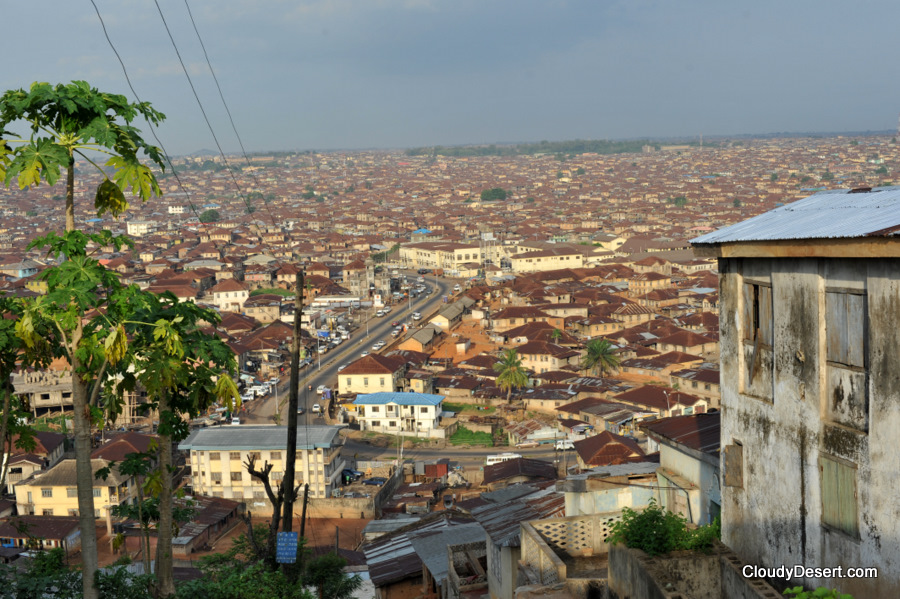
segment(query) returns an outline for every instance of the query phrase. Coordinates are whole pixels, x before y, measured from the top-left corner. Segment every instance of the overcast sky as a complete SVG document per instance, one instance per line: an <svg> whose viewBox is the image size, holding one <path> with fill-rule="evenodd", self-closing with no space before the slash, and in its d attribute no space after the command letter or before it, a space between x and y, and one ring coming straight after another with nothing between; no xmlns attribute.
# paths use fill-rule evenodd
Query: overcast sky
<svg viewBox="0 0 900 599"><path fill-rule="evenodd" d="M247 151L352 148L393 148L425 145L548 140L751 134L790 131L852 131L896 129L900 104L900 78L898 74L900 3L896 0L756 0L752 2L604 0L187 0ZM64 82L81 78L102 89L132 96L90 0L47 0L40 2L3 1L5 63L0 72L0 90L27 86L33 81ZM159 135L170 154L215 147L153 0L95 0L139 95L169 117ZM226 152L239 149L182 0L158 0L215 131Z"/></svg>

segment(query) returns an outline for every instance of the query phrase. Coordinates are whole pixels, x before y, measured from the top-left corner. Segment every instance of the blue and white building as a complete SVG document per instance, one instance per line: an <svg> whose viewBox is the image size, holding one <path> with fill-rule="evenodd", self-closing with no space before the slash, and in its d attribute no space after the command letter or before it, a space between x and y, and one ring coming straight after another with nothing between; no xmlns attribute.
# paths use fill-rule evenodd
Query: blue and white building
<svg viewBox="0 0 900 599"><path fill-rule="evenodd" d="M356 416L362 431L372 431L398 435L429 437L443 437L444 433L440 426L440 416L445 396L410 392L379 392L368 394L359 394L353 403L356 407Z"/></svg>

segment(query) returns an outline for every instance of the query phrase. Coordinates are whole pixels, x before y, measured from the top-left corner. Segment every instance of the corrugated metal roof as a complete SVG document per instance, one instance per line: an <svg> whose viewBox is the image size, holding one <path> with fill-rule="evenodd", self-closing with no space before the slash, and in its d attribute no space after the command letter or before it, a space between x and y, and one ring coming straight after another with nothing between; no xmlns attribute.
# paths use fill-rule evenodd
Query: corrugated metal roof
<svg viewBox="0 0 900 599"><path fill-rule="evenodd" d="M403 406L437 406L446 398L441 395L410 392L377 392L379 393L361 394L352 402L356 405L378 405L395 404Z"/></svg>
<svg viewBox="0 0 900 599"><path fill-rule="evenodd" d="M448 574L449 564L447 549L448 546L486 541L486 534L480 523L474 522L469 524L447 528L435 531L425 531L420 533L410 534L412 546L435 580L442 585Z"/></svg>
<svg viewBox="0 0 900 599"><path fill-rule="evenodd" d="M563 515L565 508L564 494L556 491L553 487L549 487L500 504L490 504L472 509L472 514L484 528L493 544L499 546L516 547L520 545L520 522ZM505 491L515 488L532 490L536 487L530 485L514 485L500 491ZM484 493L482 498L490 494Z"/></svg>
<svg viewBox="0 0 900 599"><path fill-rule="evenodd" d="M267 425L241 425L205 428L194 431L178 445L179 450L227 450L231 451L248 450L285 449L287 442L287 427ZM297 450L306 450L321 448L328 448L339 444L338 431L343 427L315 425L306 426L300 425L297 429Z"/></svg>
<svg viewBox="0 0 900 599"><path fill-rule="evenodd" d="M642 425L651 435L671 440L688 447L712 455L718 455L720 450L721 424L721 412L711 412L692 415L678 416L660 419Z"/></svg>
<svg viewBox="0 0 900 599"><path fill-rule="evenodd" d="M705 234L690 241L695 245L716 244L729 242L852 238L872 236L896 236L900 230L900 186L875 188L870 192L854 193L847 189L822 191L808 197L714 232Z"/></svg>

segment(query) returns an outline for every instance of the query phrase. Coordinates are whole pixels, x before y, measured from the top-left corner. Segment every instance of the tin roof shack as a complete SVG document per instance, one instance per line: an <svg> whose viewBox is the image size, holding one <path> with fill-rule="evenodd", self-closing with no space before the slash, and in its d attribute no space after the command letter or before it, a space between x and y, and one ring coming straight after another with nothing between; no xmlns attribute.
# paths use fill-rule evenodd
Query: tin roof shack
<svg viewBox="0 0 900 599"><path fill-rule="evenodd" d="M172 540L173 555L188 555L209 545L221 537L240 521L245 509L245 504L240 502L222 498L208 497L192 497L195 504L193 516L190 521L180 527L179 535Z"/></svg>
<svg viewBox="0 0 900 599"><path fill-rule="evenodd" d="M490 465L484 466L484 478L481 484L491 491L503 488L512 485L522 483L537 483L553 481L557 480L557 472L553 464L543 460L520 457Z"/></svg>
<svg viewBox="0 0 900 599"><path fill-rule="evenodd" d="M421 534L432 534L438 531L472 525L474 519L455 510L446 510L426 515L404 526L384 533L375 540L366 544L362 547L369 569L370 578L375 586L375 599L412 599L432 590L424 571L423 560L413 545L412 540Z"/></svg>
<svg viewBox="0 0 900 599"><path fill-rule="evenodd" d="M80 549L81 543L81 533L78 517L49 516L21 515L12 517L0 523L0 544L4 547L21 547L29 549L39 549L62 548L69 554Z"/></svg>
<svg viewBox="0 0 900 599"><path fill-rule="evenodd" d="M623 507L638 509L648 505L652 498L658 498L656 487L658 462L634 462L595 468L578 474L571 474L556 484L556 489L565 495L565 513L567 517L588 515L619 510Z"/></svg>
<svg viewBox="0 0 900 599"><path fill-rule="evenodd" d="M484 528L487 534L487 561L488 583L491 597L499 599L512 599L516 588L519 584L519 560L521 556L520 524L525 521L558 517L562 515L564 507L563 495L550 488L542 488L536 485L521 484L507 487L497 491L482 493L481 498L483 504L472 507L471 513Z"/></svg>
<svg viewBox="0 0 900 599"><path fill-rule="evenodd" d="M793 562L820 568L850 564L877 568L878 578L847 578L824 574L793 579L792 583L810 587L827 586L858 597L900 596L900 520L896 516L896 482L900 476L900 463L896 458L896 433L900 428L900 337L896 329L900 314L900 187L824 191L691 241L698 255L717 257L720 276L723 470L722 538L746 562L770 567Z"/></svg>
<svg viewBox="0 0 900 599"><path fill-rule="evenodd" d="M720 412L673 417L644 423L640 426L648 434L650 446L659 445L660 463L657 473L659 481L662 506L671 511L682 515L690 522L700 525L708 524L721 514L720 459Z"/></svg>

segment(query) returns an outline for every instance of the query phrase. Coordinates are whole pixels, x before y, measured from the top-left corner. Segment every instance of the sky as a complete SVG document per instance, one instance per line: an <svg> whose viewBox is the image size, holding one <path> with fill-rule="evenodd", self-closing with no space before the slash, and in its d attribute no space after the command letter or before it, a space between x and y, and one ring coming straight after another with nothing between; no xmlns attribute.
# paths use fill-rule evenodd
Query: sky
<svg viewBox="0 0 900 599"><path fill-rule="evenodd" d="M796 132L895 131L900 113L900 78L898 74L900 3L895 0L756 0L752 2L595 0L157 0L175 43L173 47L155 0L94 0L139 97L168 116L158 133L168 153L175 155L217 148L176 54L176 45L224 152L240 150L188 12L189 7L246 151L381 148L548 140L661 138ZM134 100L120 65L104 34L91 0L47 0L39 4L3 0L5 64L0 71L0 91L27 87L34 81L63 82L81 79L102 90L123 94Z"/></svg>

